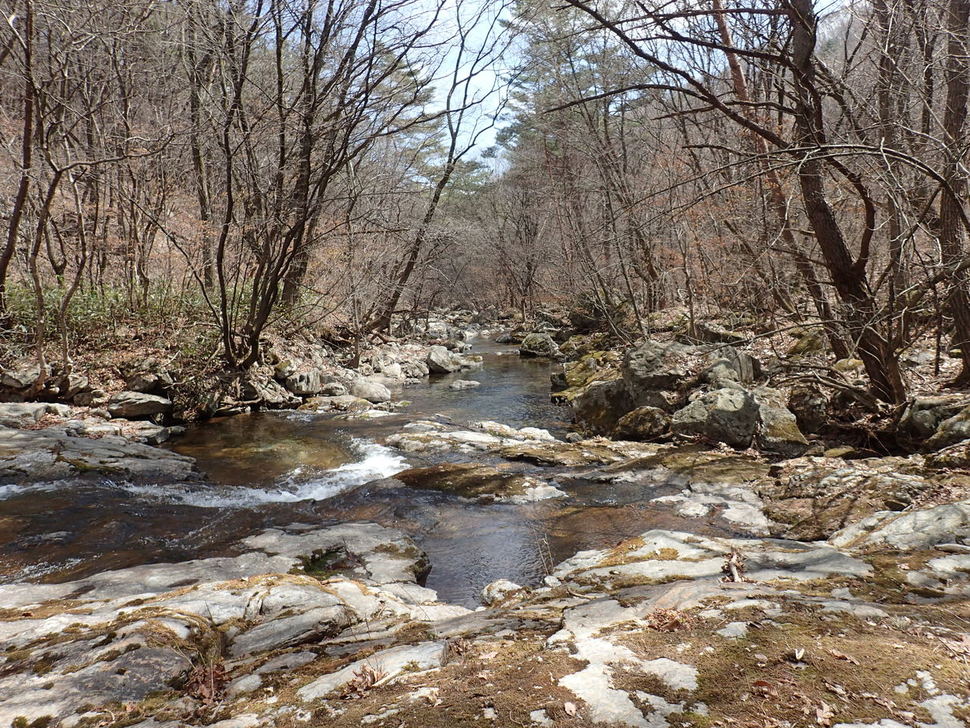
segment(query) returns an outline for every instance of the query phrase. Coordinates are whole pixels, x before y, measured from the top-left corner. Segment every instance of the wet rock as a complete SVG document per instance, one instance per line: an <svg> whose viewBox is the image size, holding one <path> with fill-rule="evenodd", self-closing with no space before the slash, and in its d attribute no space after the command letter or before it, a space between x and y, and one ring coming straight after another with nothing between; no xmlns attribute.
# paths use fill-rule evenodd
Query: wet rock
<svg viewBox="0 0 970 728"><path fill-rule="evenodd" d="M426 362L430 373L441 374L445 374L455 372L461 369L461 358L456 354L447 350L445 347L437 345L431 347L427 355Z"/></svg>
<svg viewBox="0 0 970 728"><path fill-rule="evenodd" d="M130 419L148 418L167 415L172 411L172 403L169 399L155 395L131 391L123 391L111 396L107 404L108 409L112 416Z"/></svg>
<svg viewBox="0 0 970 728"><path fill-rule="evenodd" d="M636 409L622 416L618 421L613 435L618 439L624 439L640 441L651 441L661 438L667 433L671 423L670 416L661 408L645 406Z"/></svg>
<svg viewBox="0 0 970 728"><path fill-rule="evenodd" d="M745 449L750 446L759 424L759 405L751 394L743 389L725 388L702 394L681 410L676 411L671 420L671 428L674 433L685 435L697 435Z"/></svg>
<svg viewBox="0 0 970 728"><path fill-rule="evenodd" d="M92 472L139 479L158 478L165 480L190 480L199 477L194 471L194 460L169 451L147 446L121 437L109 436L93 439L72 436L63 431L51 428L35 431L0 428L0 477L21 481L66 478L82 473Z"/></svg>
<svg viewBox="0 0 970 728"><path fill-rule="evenodd" d="M531 333L524 337L520 345L519 350L520 355L524 357L556 358L560 357L559 347L550 335L545 333Z"/></svg>
<svg viewBox="0 0 970 728"><path fill-rule="evenodd" d="M528 475L501 470L488 466L476 464L448 464L410 469L397 474L393 477L411 487L449 492L468 498L487 498L502 502L523 503L561 497L567 495L550 484Z"/></svg>
<svg viewBox="0 0 970 728"><path fill-rule="evenodd" d="M372 403L379 403L391 401L392 397L390 390L382 383L368 379L359 379L351 385L351 395L358 398L366 400Z"/></svg>
<svg viewBox="0 0 970 728"><path fill-rule="evenodd" d="M481 386L480 382L469 380L455 380L449 384L449 389L458 391L477 388Z"/></svg>

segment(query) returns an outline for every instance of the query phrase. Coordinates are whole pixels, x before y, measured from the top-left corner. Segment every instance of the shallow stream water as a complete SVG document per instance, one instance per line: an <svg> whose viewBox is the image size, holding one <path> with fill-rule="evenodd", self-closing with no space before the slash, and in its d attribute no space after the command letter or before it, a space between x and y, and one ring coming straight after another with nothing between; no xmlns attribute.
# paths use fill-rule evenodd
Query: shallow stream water
<svg viewBox="0 0 970 728"><path fill-rule="evenodd" d="M648 488L632 483L601 483L547 471L539 476L557 483L570 497L524 505L483 504L444 493L388 486L380 481L409 467L449 460L475 462L479 454L411 455L386 447L382 442L410 421L433 418L461 425L489 419L516 427L537 426L563 435L568 411L549 402L549 363L519 358L512 349L483 341L474 350L485 358L483 370L439 377L404 388L398 395L412 403L399 414L366 421L302 412L284 412L243 415L195 425L172 447L195 458L208 479L203 483L144 485L88 478L20 486L0 486L0 583L20 580L61 581L112 568L235 553L232 546L242 538L265 527L300 522L317 524L366 519L404 530L429 554L432 567L427 583L444 600L475 607L482 586L501 577L528 585L539 582L552 565L582 549L604 547L652 528L695 528L648 502L665 491L662 485ZM455 391L447 385L457 377L480 381L478 389ZM523 471L539 472L522 464Z"/></svg>

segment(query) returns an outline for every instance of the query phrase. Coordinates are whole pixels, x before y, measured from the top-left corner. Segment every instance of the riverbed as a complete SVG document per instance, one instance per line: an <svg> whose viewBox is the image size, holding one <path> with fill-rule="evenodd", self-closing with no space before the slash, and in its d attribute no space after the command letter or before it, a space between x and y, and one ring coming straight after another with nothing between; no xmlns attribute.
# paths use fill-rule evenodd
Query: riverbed
<svg viewBox="0 0 970 728"><path fill-rule="evenodd" d="M477 462L479 455L450 453L430 455L402 453L384 442L412 421L429 420L463 426L487 419L516 427L540 427L561 438L567 431L569 411L549 401L549 362L522 358L510 347L479 341L472 352L484 357L482 370L435 377L400 389L394 395L411 403L398 413L363 419L299 411L266 412L236 416L194 425L170 447L195 458L206 477L203 482L140 486L99 476L20 486L0 486L0 581L63 581L114 568L235 553L234 543L269 526L294 523L323 524L367 520L404 530L428 553L432 567L426 581L442 600L475 607L482 587L500 577L524 584L538 584L554 564L583 549L606 547L651 528L684 528L684 522L649 501L667 491L661 483L646 490L637 483L602 483L576 473L516 463L513 467L555 484L568 497L516 505L468 500L452 494L409 488L387 479L403 470L447 461ZM455 390L449 386L457 377L481 382L478 388ZM717 525L693 522L688 527L718 533Z"/></svg>

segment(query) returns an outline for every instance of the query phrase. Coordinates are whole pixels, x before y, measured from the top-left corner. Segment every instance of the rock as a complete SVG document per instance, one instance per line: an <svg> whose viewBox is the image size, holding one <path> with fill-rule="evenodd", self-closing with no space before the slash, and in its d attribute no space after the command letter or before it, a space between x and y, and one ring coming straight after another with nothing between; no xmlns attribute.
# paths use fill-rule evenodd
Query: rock
<svg viewBox="0 0 970 728"><path fill-rule="evenodd" d="M614 433L614 438L641 441L650 441L658 439L667 433L670 426L670 417L665 411L656 407L645 406L636 409L622 416L617 423Z"/></svg>
<svg viewBox="0 0 970 728"><path fill-rule="evenodd" d="M389 389L383 384L379 382L367 379L358 379L351 385L351 395L358 398L366 400L372 403L378 403L387 402L392 399L392 395Z"/></svg>
<svg viewBox="0 0 970 728"><path fill-rule="evenodd" d="M970 469L970 440L964 440L926 456L925 463L927 467L937 469Z"/></svg>
<svg viewBox="0 0 970 728"><path fill-rule="evenodd" d="M896 428L904 440L915 443L920 443L934 435L942 423L958 414L970 406L970 398L963 394L941 395L927 397L917 397L907 404ZM947 439L941 435L941 440Z"/></svg>
<svg viewBox="0 0 970 728"><path fill-rule="evenodd" d="M531 333L523 338L519 348L519 352L521 356L526 357L559 358L560 354L559 347L549 334L543 333Z"/></svg>
<svg viewBox="0 0 970 728"><path fill-rule="evenodd" d="M762 450L788 457L796 457L805 453L809 446L809 442L799 429L795 415L786 408L783 395L779 391L766 387L760 387L753 391L759 410L759 422L754 443Z"/></svg>
<svg viewBox="0 0 970 728"><path fill-rule="evenodd" d="M110 398L107 392L101 389L93 389L93 390L81 392L74 396L73 401L74 404L81 407L101 407L107 404Z"/></svg>
<svg viewBox="0 0 970 728"><path fill-rule="evenodd" d="M126 382L126 390L133 392L137 392L162 396L167 396L169 389L174 383L172 377L166 373L143 372L132 375Z"/></svg>
<svg viewBox="0 0 970 728"><path fill-rule="evenodd" d="M645 404L641 401L644 392L654 392L658 390L675 391L685 386L692 372L688 359L692 348L676 344L664 344L649 340L626 352L621 368L622 376L631 397L636 404Z"/></svg>
<svg viewBox="0 0 970 728"><path fill-rule="evenodd" d="M593 433L613 432L622 417L633 409L634 404L622 380L593 381L573 398L571 403L574 420L582 428Z"/></svg>
<svg viewBox="0 0 970 728"><path fill-rule="evenodd" d="M112 416L130 419L148 418L167 414L172 411L172 403L169 399L155 395L131 391L122 391L110 397L107 406Z"/></svg>
<svg viewBox="0 0 970 728"><path fill-rule="evenodd" d="M500 603L513 594L522 591L523 587L506 579L500 579L489 584L484 587L481 594L481 600L484 605L489 606L493 606Z"/></svg>
<svg viewBox="0 0 970 728"><path fill-rule="evenodd" d="M365 667L381 676L381 680L386 684L407 670L425 670L441 666L444 662L446 654L446 642L424 642L416 645L404 645L380 651L367 658L350 664L336 672L322 677L304 686L297 691L298 698L306 702L312 701L338 691L351 682Z"/></svg>
<svg viewBox="0 0 970 728"><path fill-rule="evenodd" d="M237 381L239 396L243 403L257 405L269 408L281 408L293 406L298 406L300 402L299 398L292 394L270 376L260 371L252 371L240 377Z"/></svg>
<svg viewBox="0 0 970 728"><path fill-rule="evenodd" d="M696 322L693 327L692 331L682 337L689 343L698 342L712 344L738 344L746 342L748 337L741 333L732 331L717 323L713 322Z"/></svg>
<svg viewBox="0 0 970 728"><path fill-rule="evenodd" d="M72 436L62 430L51 428L40 430L19 430L0 428L0 478L35 481L64 478L87 472L140 479L191 480L196 478L193 459L176 453L137 443L118 436L107 436L96 439Z"/></svg>
<svg viewBox="0 0 970 728"><path fill-rule="evenodd" d="M791 390L788 400L788 408L794 415L799 429L810 434L819 433L828 421L828 400L822 391L816 387L809 385L798 385Z"/></svg>
<svg viewBox="0 0 970 728"><path fill-rule="evenodd" d="M807 354L819 353L825 351L826 345L826 340L824 332L819 329L814 329L801 335L798 339L787 351L787 356L803 356Z"/></svg>
<svg viewBox="0 0 970 728"><path fill-rule="evenodd" d="M77 395L90 390L89 379L85 376L80 374L72 373L61 380L60 389L60 395L63 399L70 400L74 399Z"/></svg>
<svg viewBox="0 0 970 728"><path fill-rule="evenodd" d="M449 384L449 389L455 390L457 391L476 388L481 386L480 382L469 380L455 380Z"/></svg>
<svg viewBox="0 0 970 728"><path fill-rule="evenodd" d="M25 391L33 386L41 377L41 372L40 365L36 363L26 363L19 366L5 369L0 372L0 387L18 392Z"/></svg>
<svg viewBox="0 0 970 728"><path fill-rule="evenodd" d="M724 388L703 394L674 414L671 420L671 428L674 433L684 435L698 435L744 449L750 446L759 424L759 406L752 395L745 390Z"/></svg>
<svg viewBox="0 0 970 728"><path fill-rule="evenodd" d="M427 355L426 362L428 368L431 373L442 374L451 373L457 371L461 368L461 360L459 356L449 351L443 346L436 345L431 347Z"/></svg>
<svg viewBox="0 0 970 728"><path fill-rule="evenodd" d="M925 509L900 513L885 511L874 514L835 533L828 541L836 547L859 549L888 546L901 551L912 551L928 549L938 544L953 542L970 542L970 501L961 501Z"/></svg>
<svg viewBox="0 0 970 728"><path fill-rule="evenodd" d="M321 373L319 370L309 370L307 371L295 372L286 377L284 384L287 390L300 397L306 397L315 395L321 392L323 385Z"/></svg>
<svg viewBox="0 0 970 728"><path fill-rule="evenodd" d="M18 428L33 424L40 420L44 415L50 414L62 417L70 415L70 408L64 405L56 405L48 403L31 403L0 403L0 426Z"/></svg>
<svg viewBox="0 0 970 728"><path fill-rule="evenodd" d="M507 503L524 503L553 498L565 497L565 493L550 484L529 475L501 470L487 465L447 463L433 466L406 470L392 477L410 487L454 493L467 498L485 498Z"/></svg>
<svg viewBox="0 0 970 728"><path fill-rule="evenodd" d="M925 443L925 449L930 450L937 450L970 438L970 406L962 409L954 415L941 422L934 433Z"/></svg>

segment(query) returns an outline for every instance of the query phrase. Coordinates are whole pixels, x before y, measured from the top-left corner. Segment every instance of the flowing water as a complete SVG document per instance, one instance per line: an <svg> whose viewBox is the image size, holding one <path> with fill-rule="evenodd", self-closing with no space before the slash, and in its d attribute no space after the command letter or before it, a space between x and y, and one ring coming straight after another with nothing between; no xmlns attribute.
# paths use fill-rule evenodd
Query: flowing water
<svg viewBox="0 0 970 728"><path fill-rule="evenodd" d="M553 564L584 548L601 548L648 529L684 527L685 523L647 502L666 491L641 485L596 483L547 472L541 476L555 481L570 497L525 505L481 504L444 493L389 486L382 480L406 468L446 460L474 461L477 455L411 455L384 446L384 439L412 420L433 418L463 424L490 419L516 427L538 426L562 435L568 412L549 402L549 364L536 360L520 359L513 350L486 342L475 348L485 359L484 369L459 376L482 382L478 389L455 391L447 385L460 375L447 375L405 388L398 396L412 402L402 413L365 421L301 412L260 413L216 420L193 426L172 447L195 458L208 479L203 483L146 485L87 478L24 486L0 485L0 582L23 580L60 581L111 568L234 553L233 544L264 527L298 522L318 524L367 519L405 530L428 553L433 567L426 583L444 600L475 606L482 586L500 577L528 585L539 582Z"/></svg>

